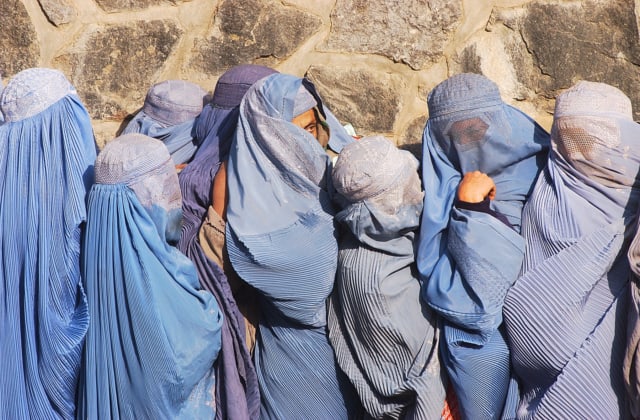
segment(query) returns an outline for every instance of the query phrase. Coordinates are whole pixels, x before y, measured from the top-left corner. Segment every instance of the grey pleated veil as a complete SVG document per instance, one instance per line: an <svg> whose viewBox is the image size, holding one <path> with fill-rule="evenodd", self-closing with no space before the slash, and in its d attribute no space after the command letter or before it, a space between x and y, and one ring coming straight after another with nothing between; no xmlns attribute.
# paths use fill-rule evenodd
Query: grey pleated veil
<svg viewBox="0 0 640 420"><path fill-rule="evenodd" d="M625 256L640 198L638 175L640 168L640 128L633 120L630 100L619 90L606 84L582 81L557 97L552 132L552 149L546 170L539 179L523 212L522 233L526 241L526 252L520 277L510 290L505 301L504 315L512 357L512 364L521 386L521 401L517 412L518 418L624 418L628 416L622 373L626 331L627 288L630 271Z"/></svg>
<svg viewBox="0 0 640 420"><path fill-rule="evenodd" d="M340 366L354 385L368 414L375 418L434 419L440 416L444 403L445 393L438 356L438 334L434 314L420 298L420 283L415 264L414 246L422 208L423 193L418 172L418 162L409 151L399 151L394 144L384 137L367 137L346 146L338 158L332 176L335 187L348 204L335 216L345 230L339 241L338 269L335 288L329 304L328 326L330 339Z"/></svg>

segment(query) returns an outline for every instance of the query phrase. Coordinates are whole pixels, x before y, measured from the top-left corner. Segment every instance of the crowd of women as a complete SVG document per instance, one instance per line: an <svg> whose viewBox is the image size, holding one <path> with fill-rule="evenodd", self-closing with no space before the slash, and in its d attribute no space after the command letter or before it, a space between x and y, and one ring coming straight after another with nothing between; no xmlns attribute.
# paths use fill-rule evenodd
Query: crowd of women
<svg viewBox="0 0 640 420"><path fill-rule="evenodd" d="M581 81L558 95L550 135L527 115L504 102L495 83L478 74L457 74L439 83L429 94L421 161L382 136L351 136L327 107L311 81L258 65L237 65L221 75L212 94L188 81L168 80L151 86L142 107L117 136L98 151L88 113L74 88L59 70L29 68L12 77L0 95L0 329L0 417L10 419L355 419L368 418L455 419L612 419L640 417L640 243L640 125L633 121L631 102L622 91L603 83Z"/></svg>

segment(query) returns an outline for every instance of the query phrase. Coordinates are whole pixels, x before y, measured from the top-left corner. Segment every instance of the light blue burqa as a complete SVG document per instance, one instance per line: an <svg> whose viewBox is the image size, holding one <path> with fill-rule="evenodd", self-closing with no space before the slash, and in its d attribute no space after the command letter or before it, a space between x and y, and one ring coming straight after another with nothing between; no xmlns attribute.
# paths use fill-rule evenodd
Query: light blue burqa
<svg viewBox="0 0 640 420"><path fill-rule="evenodd" d="M521 211L546 157L549 141L548 134L529 117L502 101L497 86L484 76L473 74L458 74L444 81L431 91L428 98L430 117L424 130L422 172L425 196L417 258L417 264L423 280L422 297L441 317L444 336L442 343L442 361L448 372L464 418L497 418L512 415L517 399L516 382L510 379L509 353L501 326L503 300L508 289L517 278L524 254L524 242L519 234ZM490 204L493 210L507 217L510 227L490 213L457 208L454 203L458 185L465 173L477 170L485 173L494 180L497 192Z"/></svg>
<svg viewBox="0 0 640 420"><path fill-rule="evenodd" d="M262 311L254 357L262 397L261 418L286 419L302 418L343 419L349 416L350 395L344 391L350 387L348 381L339 371L326 332L326 300L333 287L337 261L337 244L328 189L330 158L313 136L290 122L293 116L294 101L302 80L294 76L275 74L257 82L247 92L240 106L240 117L235 139L230 151L227 173L229 203L227 209L227 247L231 263L240 277L260 292ZM341 126L331 127L331 136L349 137Z"/></svg>
<svg viewBox="0 0 640 420"><path fill-rule="evenodd" d="M0 107L7 121L0 128L0 300L0 367L0 416L9 419L69 419L75 416L75 399L82 347L89 321L85 295L81 285L80 262L80 242L86 214L85 197L92 182L96 148L89 116L73 88L62 73L52 69L34 68L20 72L12 78L0 98Z"/></svg>
<svg viewBox="0 0 640 420"><path fill-rule="evenodd" d="M634 231L640 196L640 127L632 119L631 101L621 91L609 85L582 81L557 97L552 130L552 150L544 175L540 177L523 213L522 233L526 241L526 255L520 277L509 292L505 301L504 313L514 370L520 382L522 398L517 413L517 418L591 418L596 419L625 418L629 416L623 380L623 362L627 329L628 285L630 270L625 254Z"/></svg>
<svg viewBox="0 0 640 420"><path fill-rule="evenodd" d="M79 391L77 419L213 419L216 410L214 366L220 347L220 331L222 319L216 300L209 292L201 290L193 263L168 242L177 242L180 232L181 204L177 175L166 147L159 141L140 134L127 134L108 142L96 159L96 182L89 195L86 238L83 250L83 274L91 318L85 346Z"/></svg>

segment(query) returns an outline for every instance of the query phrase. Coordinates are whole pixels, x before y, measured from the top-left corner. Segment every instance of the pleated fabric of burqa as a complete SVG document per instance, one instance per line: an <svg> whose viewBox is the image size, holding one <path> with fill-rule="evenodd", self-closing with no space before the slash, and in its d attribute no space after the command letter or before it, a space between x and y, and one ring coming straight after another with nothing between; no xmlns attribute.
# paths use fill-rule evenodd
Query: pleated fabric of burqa
<svg viewBox="0 0 640 420"><path fill-rule="evenodd" d="M633 418L640 418L640 284L640 229L636 228L636 233L628 252L628 258L632 274L628 287L629 293L629 308L627 314L627 340L625 356L623 362L623 378L625 382L629 404L630 412Z"/></svg>
<svg viewBox="0 0 640 420"><path fill-rule="evenodd" d="M188 163L192 159L200 144L195 136L195 125L206 102L210 99L207 92L203 88L192 82L181 80L167 80L155 84L148 90L142 109L131 119L121 134L138 133L143 134L162 141L169 151L176 165Z"/></svg>
<svg viewBox="0 0 640 420"><path fill-rule="evenodd" d="M63 74L54 69L33 68L20 72L11 79L0 97L0 106L6 122L0 128L0 270L0 361L3 370L0 376L0 416L9 419L69 419L75 416L75 398L83 344L89 320L85 295L81 284L80 261L80 244L86 213L85 198L93 179L93 167L96 155L96 147L89 116L75 90Z"/></svg>
<svg viewBox="0 0 640 420"><path fill-rule="evenodd" d="M239 124L228 160L227 179L229 201L227 209L227 249L234 269L242 279L258 290L260 295L261 315L254 357L261 393L261 418L268 419L342 419L349 417L349 406L353 402L348 380L340 373L327 336L326 321L326 300L333 287L337 262L337 246L332 207L328 191L330 159L320 144L311 134L291 123L295 99L303 80L294 76L275 74L259 81L250 88L240 106ZM331 136L343 136L346 142L349 137L340 126L331 127ZM321 102L317 102L320 114L325 110Z"/></svg>
<svg viewBox="0 0 640 420"><path fill-rule="evenodd" d="M98 156L95 167L96 181L89 194L86 238L83 249L83 273L91 318L85 345L80 382L77 419L202 419L214 417L216 408L214 366L220 347L221 314L214 296L200 287L194 264L173 246L180 236L181 210L180 190L174 164L166 148L160 141L141 134L126 134L108 142Z"/></svg>
<svg viewBox="0 0 640 420"><path fill-rule="evenodd" d="M205 106L195 126L195 136L201 144L192 161L179 175L183 203L182 205L184 217L181 238L177 247L195 263L201 285L214 294L224 315L222 327L222 345L216 366L217 386L216 396L217 404L216 419L258 419L260 410L260 399L257 378L251 357L245 345L245 322L233 295L231 286L220 265L208 258L199 241L199 231L211 208L213 180L221 165L227 158L238 121L238 107L248 88L258 80L277 71L267 67L249 64L234 67L227 71L219 78L210 103ZM221 234L224 238L224 227Z"/></svg>
<svg viewBox="0 0 640 420"><path fill-rule="evenodd" d="M410 152L399 150L385 137L366 137L345 147L337 159L332 175L335 188L346 201L344 208L335 217L345 229L339 241L338 269L334 291L330 299L328 322L330 341L335 350L338 363L355 387L366 411L372 418L399 419L439 419L444 406L445 386L438 355L439 332L434 312L420 298L421 285L415 264L414 246L423 205L423 194L418 171L418 161Z"/></svg>
<svg viewBox="0 0 640 420"><path fill-rule="evenodd" d="M497 418L513 416L518 399L517 384L510 374L509 352L502 325L502 307L507 290L517 279L524 255L524 242L519 233L522 208L546 159L549 141L549 135L527 115L503 102L497 86L484 76L473 74L460 74L451 77L434 88L428 95L429 117L423 136L422 176L425 196L417 258L417 265L423 280L422 298L440 315L443 334L441 344L442 362L447 371L455 392L463 418ZM458 186L464 173L482 171L494 180L497 195L490 203L490 213L454 206ZM491 212L499 213L508 220L505 224Z"/></svg>
<svg viewBox="0 0 640 420"><path fill-rule="evenodd" d="M524 210L522 232L526 242L526 253L521 275L505 299L504 314L512 356L513 368L519 379L522 397L517 413L517 418L581 418L614 419L628 417L622 373L626 334L627 289L630 271L625 255L632 235L640 197L640 127L632 119L631 103L624 93L606 84L581 81L557 97L552 131L552 149L544 175L540 177Z"/></svg>

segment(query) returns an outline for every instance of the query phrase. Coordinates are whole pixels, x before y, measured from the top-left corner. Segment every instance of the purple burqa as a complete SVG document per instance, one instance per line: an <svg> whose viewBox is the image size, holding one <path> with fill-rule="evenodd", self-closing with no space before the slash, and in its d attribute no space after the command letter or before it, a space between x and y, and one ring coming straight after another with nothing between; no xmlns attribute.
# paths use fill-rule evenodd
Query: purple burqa
<svg viewBox="0 0 640 420"><path fill-rule="evenodd" d="M260 397L256 374L250 355L245 345L245 333L244 320L233 297L228 281L221 268L214 262L207 258L198 240L198 232L211 201L211 193L213 180L222 162L226 160L238 119L238 107L247 89L255 82L276 71L267 67L252 65L239 65L224 73L217 82L212 101L203 109L195 129L197 139L201 141L201 145L193 160L180 174L179 178L183 201L183 225L181 238L178 247L195 263L201 285L214 294L224 315L222 330L222 346L216 366L217 389L216 394L217 404L216 419L255 419L259 417Z"/></svg>

